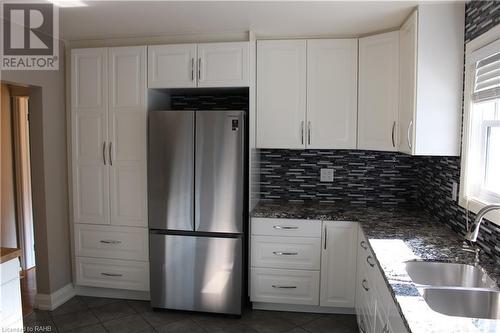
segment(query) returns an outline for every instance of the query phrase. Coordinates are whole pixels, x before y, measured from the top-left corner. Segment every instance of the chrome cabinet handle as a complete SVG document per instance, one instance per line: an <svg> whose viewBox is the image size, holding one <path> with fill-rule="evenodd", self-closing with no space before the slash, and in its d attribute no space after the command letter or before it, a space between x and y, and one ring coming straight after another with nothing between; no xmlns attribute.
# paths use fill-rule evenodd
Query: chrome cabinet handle
<svg viewBox="0 0 500 333"><path fill-rule="evenodd" d="M298 229L298 227L294 226L282 226L276 225L272 227L275 229L281 230L285 230Z"/></svg>
<svg viewBox="0 0 500 333"><path fill-rule="evenodd" d="M105 155L106 142L103 142L102 152L103 162L105 166L106 164L106 153Z"/></svg>
<svg viewBox="0 0 500 333"><path fill-rule="evenodd" d="M123 276L122 274L108 273L106 273L102 272L101 275L106 276L115 277L119 277Z"/></svg>
<svg viewBox="0 0 500 333"><path fill-rule="evenodd" d="M109 145L109 156L110 166L114 165L113 164L112 157L112 142L110 142Z"/></svg>
<svg viewBox="0 0 500 333"><path fill-rule="evenodd" d="M370 256L367 256L366 261L371 267L374 267L374 263L372 261L371 263L372 256L368 255Z"/></svg>
<svg viewBox="0 0 500 333"><path fill-rule="evenodd" d="M324 243L324 250L326 250L327 246L327 229L325 226L325 230Z"/></svg>
<svg viewBox="0 0 500 333"><path fill-rule="evenodd" d="M301 121L300 129L301 131L301 143L303 146L304 142L304 121Z"/></svg>
<svg viewBox="0 0 500 333"><path fill-rule="evenodd" d="M393 122L392 130L391 134L392 146L395 147L395 131L396 121Z"/></svg>
<svg viewBox="0 0 500 333"><path fill-rule="evenodd" d="M273 254L279 256L287 256L298 255L298 252L285 252L277 251L273 251Z"/></svg>
<svg viewBox="0 0 500 333"><path fill-rule="evenodd" d="M108 244L121 244L122 242L118 240L100 240L101 243Z"/></svg>
<svg viewBox="0 0 500 333"><path fill-rule="evenodd" d="M201 66L202 62L201 61L201 56L198 60L198 80L200 81L202 80L201 75Z"/></svg>
<svg viewBox="0 0 500 333"><path fill-rule="evenodd" d="M407 140L409 149L412 150L412 145L410 136L410 132L413 122L413 120L411 120L408 125L407 132Z"/></svg>
<svg viewBox="0 0 500 333"><path fill-rule="evenodd" d="M361 285L362 283L362 286L365 291L369 291L369 288L365 286L367 285L364 285L368 282L367 281L366 279L363 279Z"/></svg>
<svg viewBox="0 0 500 333"><path fill-rule="evenodd" d="M191 61L191 80L194 81L194 58L192 58Z"/></svg>
<svg viewBox="0 0 500 333"><path fill-rule="evenodd" d="M288 286L276 285L272 285L273 288L280 289L295 289L298 287L296 286Z"/></svg>
<svg viewBox="0 0 500 333"><path fill-rule="evenodd" d="M360 244L360 245L363 249L367 250L368 248L365 241L361 241Z"/></svg>
<svg viewBox="0 0 500 333"><path fill-rule="evenodd" d="M308 121L308 145L312 144L311 143L311 123L312 122Z"/></svg>

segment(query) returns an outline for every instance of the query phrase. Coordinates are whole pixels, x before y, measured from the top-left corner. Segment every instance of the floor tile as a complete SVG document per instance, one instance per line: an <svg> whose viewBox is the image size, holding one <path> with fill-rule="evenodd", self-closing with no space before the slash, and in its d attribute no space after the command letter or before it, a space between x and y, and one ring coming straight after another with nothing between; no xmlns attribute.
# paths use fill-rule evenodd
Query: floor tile
<svg viewBox="0 0 500 333"><path fill-rule="evenodd" d="M185 319L187 320L183 320L175 322L156 328L157 331L161 333L183 333L187 332L192 333L205 333L206 331L200 327L197 323L190 319Z"/></svg>
<svg viewBox="0 0 500 333"><path fill-rule="evenodd" d="M96 325L92 325L78 328L74 329L71 330L71 333L107 333L106 329L101 325L103 324L94 324Z"/></svg>
<svg viewBox="0 0 500 333"><path fill-rule="evenodd" d="M95 316L102 322L119 318L134 314L136 314L135 310L129 305L125 302L118 302L116 303L112 303L105 305L101 307L91 309Z"/></svg>
<svg viewBox="0 0 500 333"><path fill-rule="evenodd" d="M156 310L154 311L152 310L147 312L142 313L141 316L152 326L156 328L162 326L178 321L182 320L189 319L190 315L189 313L182 312L178 311Z"/></svg>
<svg viewBox="0 0 500 333"><path fill-rule="evenodd" d="M125 317L105 322L103 324L107 331L111 333L131 333L154 332L153 328L142 318L138 315L133 315Z"/></svg>
<svg viewBox="0 0 500 333"><path fill-rule="evenodd" d="M91 325L99 323L99 320L88 310L83 311L75 312L61 315L53 316L53 320L55 323L59 331L67 331L73 329Z"/></svg>
<svg viewBox="0 0 500 333"><path fill-rule="evenodd" d="M229 328L229 327L237 325L241 323L241 319L220 315L214 315L209 314L205 315L193 315L193 320L204 329L210 332L217 332L223 329Z"/></svg>
<svg viewBox="0 0 500 333"><path fill-rule="evenodd" d="M306 330L312 333L354 333L358 332L356 321L356 317L353 315L329 315L320 318L302 326Z"/></svg>
<svg viewBox="0 0 500 333"><path fill-rule="evenodd" d="M273 333L284 332L288 331L292 329L296 326L288 321L280 317L275 312L263 313L258 312L254 313L247 314L243 317L242 321L245 325L249 326L255 330L260 333Z"/></svg>
<svg viewBox="0 0 500 333"><path fill-rule="evenodd" d="M238 325L233 325L217 331L215 332L219 333L259 333L256 330L246 325L242 324L236 324Z"/></svg>
<svg viewBox="0 0 500 333"><path fill-rule="evenodd" d="M130 300L126 302L138 313L141 313L149 311L152 311L152 309L149 301L142 301L134 300Z"/></svg>
<svg viewBox="0 0 500 333"><path fill-rule="evenodd" d="M312 321L320 318L324 316L325 315L314 313L292 312L277 312L277 315L293 324L293 325L300 326L308 323Z"/></svg>
<svg viewBox="0 0 500 333"><path fill-rule="evenodd" d="M28 323L24 322L24 326L25 332L57 332L56 326L53 321L52 319L48 318L46 319L38 320L34 320Z"/></svg>
<svg viewBox="0 0 500 333"><path fill-rule="evenodd" d="M296 327L291 330L285 333L310 333L304 329L300 327Z"/></svg>
<svg viewBox="0 0 500 333"><path fill-rule="evenodd" d="M23 322L26 324L28 324L35 321L39 321L44 320L51 319L51 315L49 311L38 310L34 310L31 314L28 315L23 318Z"/></svg>
<svg viewBox="0 0 500 333"><path fill-rule="evenodd" d="M81 296L82 301L90 308L100 307L106 305L119 302L123 302L123 300L110 298L93 297L87 296Z"/></svg>
<svg viewBox="0 0 500 333"><path fill-rule="evenodd" d="M76 296L71 299L57 308L53 311L50 313L54 316L70 313L74 312L78 312L87 310L88 308L87 306L80 297Z"/></svg>

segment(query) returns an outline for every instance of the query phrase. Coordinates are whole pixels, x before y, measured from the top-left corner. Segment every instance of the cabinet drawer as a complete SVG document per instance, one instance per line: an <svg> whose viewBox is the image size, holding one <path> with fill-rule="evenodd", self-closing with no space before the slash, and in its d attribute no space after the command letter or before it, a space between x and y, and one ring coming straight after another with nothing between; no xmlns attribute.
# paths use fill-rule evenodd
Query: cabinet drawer
<svg viewBox="0 0 500 333"><path fill-rule="evenodd" d="M119 259L134 260L148 260L148 236L147 229L143 228L126 227L106 226L75 224L75 242L76 256Z"/></svg>
<svg viewBox="0 0 500 333"><path fill-rule="evenodd" d="M253 235L280 236L310 237L321 237L321 221L317 220L284 219L274 218L253 218L252 221L251 230Z"/></svg>
<svg viewBox="0 0 500 333"><path fill-rule="evenodd" d="M251 301L258 302L266 302L292 304L319 305L319 271L288 270L259 268L251 268Z"/></svg>
<svg viewBox="0 0 500 333"><path fill-rule="evenodd" d="M112 259L103 259L76 257L76 284L78 285L132 290L149 291L149 262L116 260Z"/></svg>
<svg viewBox="0 0 500 333"><path fill-rule="evenodd" d="M263 236L252 236L251 243L251 266L256 267L281 268L296 269L319 270L321 253L320 254L321 242L320 238L300 237L285 237Z"/></svg>

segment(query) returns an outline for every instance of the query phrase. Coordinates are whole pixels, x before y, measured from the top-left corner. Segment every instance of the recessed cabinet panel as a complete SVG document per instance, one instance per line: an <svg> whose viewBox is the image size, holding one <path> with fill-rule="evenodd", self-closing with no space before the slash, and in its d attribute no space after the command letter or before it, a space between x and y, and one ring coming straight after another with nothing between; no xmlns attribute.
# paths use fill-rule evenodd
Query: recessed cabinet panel
<svg viewBox="0 0 500 333"><path fill-rule="evenodd" d="M358 121L358 148L369 150L396 151L397 149L399 127L397 123L398 117L399 89L399 31L385 33L359 39L359 76Z"/></svg>
<svg viewBox="0 0 500 333"><path fill-rule="evenodd" d="M198 87L226 87L248 86L249 62L249 47L248 42L243 42L239 43L214 43L198 44L197 55L198 53L198 74L199 72L198 83Z"/></svg>
<svg viewBox="0 0 500 333"><path fill-rule="evenodd" d="M109 224L109 170L106 164L105 150L108 138L107 85L107 49L81 49L72 51L71 83L72 107L71 127L72 131L72 158L73 170L72 174L73 194L73 205L74 223Z"/></svg>
<svg viewBox="0 0 500 333"><path fill-rule="evenodd" d="M324 222L323 235L323 250L321 258L321 289L320 306L343 307L354 307L356 283L356 262L357 224L350 222L334 222Z"/></svg>
<svg viewBox="0 0 500 333"><path fill-rule="evenodd" d="M357 39L339 39L337 40L307 40L307 47L307 138L306 147L312 149L356 149L357 108Z"/></svg>
<svg viewBox="0 0 500 333"><path fill-rule="evenodd" d="M277 41L257 41L257 148L276 148L301 149L305 148L306 94L306 40L281 40Z"/></svg>
<svg viewBox="0 0 500 333"><path fill-rule="evenodd" d="M160 45L148 46L148 88L181 88L196 87L196 62L197 58L196 53L196 44L180 44L176 45Z"/></svg>
<svg viewBox="0 0 500 333"><path fill-rule="evenodd" d="M109 110L110 123L109 130L110 143L108 149L110 172L110 190L111 224L116 225L139 226L147 227L146 182L146 88L146 47L141 47L110 48L110 78L110 91L113 97ZM123 83L116 79L121 77L128 82Z"/></svg>

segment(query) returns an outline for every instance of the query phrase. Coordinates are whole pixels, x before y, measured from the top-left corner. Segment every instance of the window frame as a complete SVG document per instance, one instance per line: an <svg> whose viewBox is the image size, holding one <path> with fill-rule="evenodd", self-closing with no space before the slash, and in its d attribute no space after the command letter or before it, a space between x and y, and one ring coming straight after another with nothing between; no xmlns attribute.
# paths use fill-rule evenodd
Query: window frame
<svg viewBox="0 0 500 333"><path fill-rule="evenodd" d="M487 32L466 44L465 67L464 108L461 167L459 198L459 205L464 208L475 213L488 204L500 202L496 200L496 195L491 197L492 201L487 201L484 199L477 198L467 193L469 186L468 173L471 168L469 159L470 151L469 145L471 144L472 122L471 112L473 103L472 97L475 81L475 64L478 60L486 58L490 54L499 49L500 45L500 25L498 25ZM500 226L500 211L493 211L486 215L487 219ZM484 156L485 152L481 151L482 159Z"/></svg>

